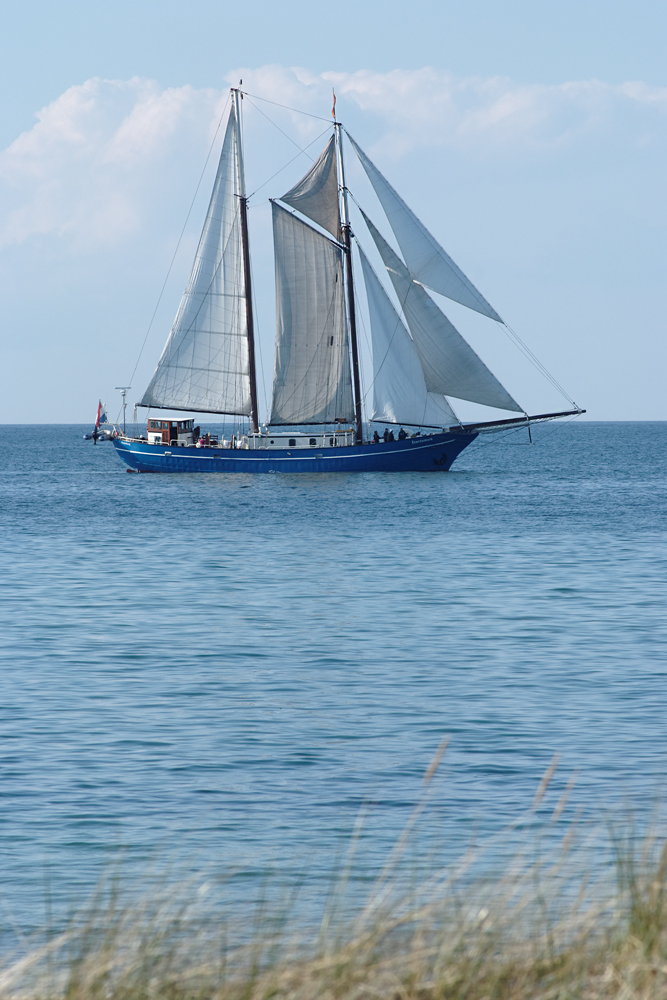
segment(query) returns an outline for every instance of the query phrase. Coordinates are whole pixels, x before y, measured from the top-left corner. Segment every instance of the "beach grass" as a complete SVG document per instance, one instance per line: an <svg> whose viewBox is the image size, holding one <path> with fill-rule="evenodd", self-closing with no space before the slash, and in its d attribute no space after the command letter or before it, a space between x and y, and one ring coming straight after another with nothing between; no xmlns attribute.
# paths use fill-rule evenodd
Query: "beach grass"
<svg viewBox="0 0 667 1000"><path fill-rule="evenodd" d="M667 997L667 847L655 829L638 837L631 824L591 824L576 817L566 825L562 821L567 791L542 823L522 823L527 830L509 861L494 875L491 861L475 874L484 847L472 846L458 862L421 879L416 888L403 877L407 847L427 803L444 745L425 775L423 793L406 828L363 904L354 909L344 904L346 872L342 873L316 926L292 919L289 906L223 910L202 903L200 878L140 893L127 891L112 873L104 879L90 901L60 930L5 961L0 976L0 997L34 1000L402 1000L655 1000ZM535 820L556 766L555 760L537 790L530 816Z"/></svg>

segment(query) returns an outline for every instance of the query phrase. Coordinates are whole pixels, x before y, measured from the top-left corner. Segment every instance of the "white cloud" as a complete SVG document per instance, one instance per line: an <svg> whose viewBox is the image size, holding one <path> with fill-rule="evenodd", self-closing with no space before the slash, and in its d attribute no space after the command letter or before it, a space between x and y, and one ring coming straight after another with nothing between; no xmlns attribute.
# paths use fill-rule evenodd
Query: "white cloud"
<svg viewBox="0 0 667 1000"><path fill-rule="evenodd" d="M75 251L125 240L141 229L156 189L165 190L189 154L194 164L202 162L228 93L184 87L163 89L153 81L136 78L128 81L91 80L70 89L37 114L38 122L0 154L0 246L48 236L68 242ZM361 111L384 155L398 158L414 149L442 146L508 155L548 152L608 135L613 142L646 143L665 127L667 89L636 82L613 86L597 81L572 82L553 86L517 84L501 78L459 78L433 69L315 74L305 69L268 66L257 69L241 69L229 74L230 84L243 77L245 89L258 96L328 118L332 85L337 89L339 113L354 124ZM325 123L259 105L272 116L282 115L297 142L310 141Z"/></svg>
<svg viewBox="0 0 667 1000"><path fill-rule="evenodd" d="M5 206L0 221L0 246L48 234L71 239L82 250L99 243L110 244L135 232L142 223L144 194L173 157L180 157L179 146L197 132L200 145L205 145L207 131L219 116L220 92L189 87L162 89L155 82L137 78L127 81L90 80L71 88L37 114L38 124L20 136L0 156L0 206Z"/></svg>
<svg viewBox="0 0 667 1000"><path fill-rule="evenodd" d="M326 72L318 76L302 69L275 66L229 73L230 82L242 75L247 86L260 96L326 116L330 103L330 88L334 85L338 96L354 103L360 110L381 120L384 127L386 149L390 140L395 143L397 156L414 146L435 145L477 146L545 148L580 139L634 118L634 131L640 136L654 127L657 114L662 125L667 114L667 89L636 82L613 86L596 80L564 83L558 85L518 84L504 78L459 78L436 69L394 70L383 74L365 70L350 73Z"/></svg>

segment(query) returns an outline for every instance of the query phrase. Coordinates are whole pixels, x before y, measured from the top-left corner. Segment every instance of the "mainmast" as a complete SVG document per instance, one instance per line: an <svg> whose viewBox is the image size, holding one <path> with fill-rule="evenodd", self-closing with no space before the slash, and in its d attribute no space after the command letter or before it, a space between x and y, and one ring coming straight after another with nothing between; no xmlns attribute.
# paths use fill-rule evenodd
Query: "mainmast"
<svg viewBox="0 0 667 1000"><path fill-rule="evenodd" d="M346 278L352 359L356 425L356 444L363 444L362 401L361 397L360 374L358 348L356 328L356 318L352 262L351 231L348 209L347 192L345 181L342 147L341 124L335 121L336 146L341 193L341 229L342 239L346 260Z"/></svg>
<svg viewBox="0 0 667 1000"><path fill-rule="evenodd" d="M247 214L247 205L248 199L246 195L241 130L241 109L240 105L242 94L239 88L232 88L237 128L237 142L238 158L240 215L246 308L251 412L250 416L253 433L259 433L254 332L254 325Z"/></svg>

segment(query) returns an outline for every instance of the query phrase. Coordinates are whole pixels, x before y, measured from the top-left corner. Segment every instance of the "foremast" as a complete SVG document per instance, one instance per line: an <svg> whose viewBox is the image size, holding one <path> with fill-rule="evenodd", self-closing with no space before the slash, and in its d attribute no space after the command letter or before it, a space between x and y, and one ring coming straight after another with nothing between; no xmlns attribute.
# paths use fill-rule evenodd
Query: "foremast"
<svg viewBox="0 0 667 1000"><path fill-rule="evenodd" d="M238 132L238 151L240 186L239 198L245 296L246 302L246 315L251 412L250 419L253 433L259 433L256 368L254 332L254 322L248 228L247 209L248 198L246 194L241 117L241 107L242 93L239 88L232 88Z"/></svg>
<svg viewBox="0 0 667 1000"><path fill-rule="evenodd" d="M358 344L356 326L356 315L352 259L351 228L349 217L347 191L345 180L344 165L342 146L341 123L336 121L334 125L336 140L336 148L340 189L341 241L344 251L346 263L346 284L347 290L349 327L352 361L356 432L356 444L363 444L363 427L362 404Z"/></svg>
<svg viewBox="0 0 667 1000"><path fill-rule="evenodd" d="M231 105L213 188L191 272L166 344L152 378L138 406L203 413L239 415L248 420L254 430L258 431L258 416L254 332L246 196L240 126L240 89L231 91Z"/></svg>

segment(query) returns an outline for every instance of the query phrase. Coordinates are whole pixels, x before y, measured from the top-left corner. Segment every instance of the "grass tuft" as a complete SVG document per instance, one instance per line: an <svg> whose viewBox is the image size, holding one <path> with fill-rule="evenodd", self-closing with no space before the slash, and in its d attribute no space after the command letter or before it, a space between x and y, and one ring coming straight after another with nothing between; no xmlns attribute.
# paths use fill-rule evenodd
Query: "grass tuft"
<svg viewBox="0 0 667 1000"><path fill-rule="evenodd" d="M424 793L364 905L351 914L348 907L328 905L320 926L309 932L265 905L259 915L230 913L224 919L216 905L206 908L194 882L163 887L141 897L123 892L115 878L105 879L89 902L59 935L7 963L0 973L0 1000L347 1000L659 1000L667 998L667 846L654 832L640 840L630 831L622 835L612 830L612 863L590 867L591 856L603 849L598 834L574 821L558 839L555 834L565 804L561 798L550 821L531 834L499 875L472 876L482 848L471 849L457 865L436 872L407 893L401 871L407 842L432 790L432 779L445 749L443 744L425 776ZM539 787L530 817L543 802L556 765L555 760Z"/></svg>

